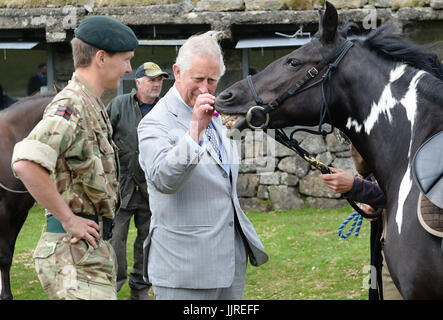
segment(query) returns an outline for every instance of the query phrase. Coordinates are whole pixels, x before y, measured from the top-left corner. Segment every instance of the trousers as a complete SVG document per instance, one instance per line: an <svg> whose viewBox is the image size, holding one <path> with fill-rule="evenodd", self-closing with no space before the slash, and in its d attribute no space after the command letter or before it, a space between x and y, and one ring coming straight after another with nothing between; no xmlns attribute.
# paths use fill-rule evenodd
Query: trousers
<svg viewBox="0 0 443 320"><path fill-rule="evenodd" d="M163 287L154 285L152 286L156 300L243 300L246 276L247 262L247 251L238 227L235 227L235 269L233 281L230 287L224 288L198 289L176 288Z"/></svg>
<svg viewBox="0 0 443 320"><path fill-rule="evenodd" d="M109 242L102 239L96 241L99 246L95 249L83 239L75 244L70 244L71 236L65 233L53 233L45 232L40 239L34 252L33 256L35 263L36 272L43 288L51 300L117 300L116 282L117 260L113 249Z"/></svg>
<svg viewBox="0 0 443 320"><path fill-rule="evenodd" d="M149 289L150 285L143 280L143 243L149 233L151 215L149 207L148 201L144 199L140 191L135 191L126 209L121 207L114 219L114 226L110 242L114 249L116 254L118 263L117 280L117 292L121 289L128 277L127 272L128 267L127 256L127 241L130 222L133 216L137 231L137 235L133 245L133 268L129 275L129 285L131 289L140 290Z"/></svg>

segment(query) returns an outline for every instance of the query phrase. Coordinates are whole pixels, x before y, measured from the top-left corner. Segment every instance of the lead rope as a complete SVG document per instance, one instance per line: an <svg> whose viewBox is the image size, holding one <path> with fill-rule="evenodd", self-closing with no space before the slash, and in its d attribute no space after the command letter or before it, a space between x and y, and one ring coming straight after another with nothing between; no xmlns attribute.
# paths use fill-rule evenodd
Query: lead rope
<svg viewBox="0 0 443 320"><path fill-rule="evenodd" d="M359 234L359 233L363 219L363 216L359 213L360 209L359 211L355 210L339 227L337 232L338 232L339 237L344 239L348 238L350 234L351 234L357 224L357 226L354 235L356 238ZM347 232L344 236L342 232L343 228L352 220L353 220L353 222L348 232ZM367 176L366 178L365 176L365 180L371 180L371 176ZM361 204L357 206L361 209Z"/></svg>
<svg viewBox="0 0 443 320"><path fill-rule="evenodd" d="M339 227L337 233L338 231L338 236L343 239L345 239L349 237L356 226L356 228L354 234L356 238L359 234L360 229L363 221L363 218L358 212L354 211ZM349 230L345 235L344 233L344 236L342 231L344 228L351 220L353 220L352 224Z"/></svg>

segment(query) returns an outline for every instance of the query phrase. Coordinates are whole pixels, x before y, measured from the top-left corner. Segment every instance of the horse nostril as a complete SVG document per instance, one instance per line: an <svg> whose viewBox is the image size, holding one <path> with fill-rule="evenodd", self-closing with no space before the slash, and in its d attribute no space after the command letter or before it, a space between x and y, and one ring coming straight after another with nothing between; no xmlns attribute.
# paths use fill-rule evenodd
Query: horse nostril
<svg viewBox="0 0 443 320"><path fill-rule="evenodd" d="M234 95L233 94L231 91L225 91L221 93L218 97L219 100L226 102L233 98Z"/></svg>

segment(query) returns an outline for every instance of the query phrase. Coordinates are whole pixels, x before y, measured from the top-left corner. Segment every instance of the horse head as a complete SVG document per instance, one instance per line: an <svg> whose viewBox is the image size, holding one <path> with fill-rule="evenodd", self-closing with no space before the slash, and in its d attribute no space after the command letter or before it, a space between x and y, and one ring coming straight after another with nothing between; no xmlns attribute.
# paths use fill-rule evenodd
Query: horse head
<svg viewBox="0 0 443 320"><path fill-rule="evenodd" d="M239 116L234 126L235 129L242 130L248 126L245 116L252 107L250 114L252 123L257 126L265 122L267 117L261 108L253 108L258 105L264 106L274 103L279 105L271 106L269 113L269 128L281 128L296 125L317 125L323 100L322 85L314 86L307 90L305 89L322 78L325 73L329 63L333 63L340 53L335 51L345 43L346 39L338 30L338 16L335 7L326 1L326 9L323 15L320 10L319 30L312 41L267 66L264 70L252 76L249 80L245 79L236 83L224 91L217 97L216 108L220 113ZM295 92L287 95L284 99L276 100L287 92L296 87L303 80L303 86ZM321 62L325 62L322 70L315 69Z"/></svg>

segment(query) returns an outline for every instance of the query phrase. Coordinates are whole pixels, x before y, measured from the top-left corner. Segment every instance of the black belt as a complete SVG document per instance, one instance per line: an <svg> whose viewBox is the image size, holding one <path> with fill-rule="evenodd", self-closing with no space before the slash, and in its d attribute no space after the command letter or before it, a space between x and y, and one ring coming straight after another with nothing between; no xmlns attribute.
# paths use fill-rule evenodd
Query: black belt
<svg viewBox="0 0 443 320"><path fill-rule="evenodd" d="M47 232L54 233L66 233L60 221L52 215L47 215ZM101 231L101 235L103 240L107 240L111 239L112 235L112 229L114 225L113 219L102 217L103 226ZM97 215L75 214L78 216L95 221L99 225L99 218Z"/></svg>

